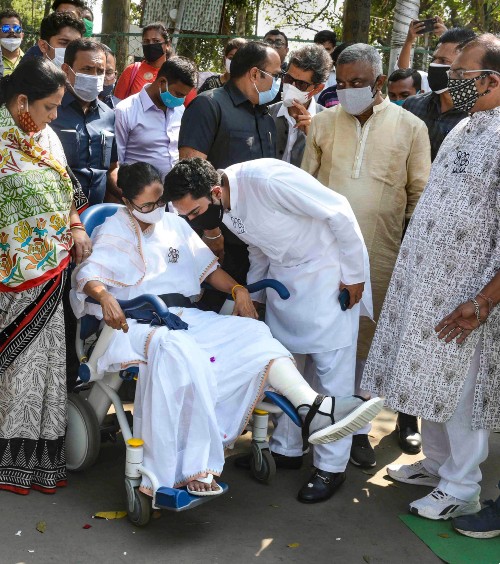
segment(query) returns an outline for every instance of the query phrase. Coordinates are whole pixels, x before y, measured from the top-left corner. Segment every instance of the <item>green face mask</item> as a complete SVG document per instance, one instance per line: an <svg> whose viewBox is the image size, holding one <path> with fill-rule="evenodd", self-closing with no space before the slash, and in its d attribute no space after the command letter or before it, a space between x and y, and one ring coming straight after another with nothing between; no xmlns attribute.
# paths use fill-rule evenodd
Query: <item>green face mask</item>
<svg viewBox="0 0 500 564"><path fill-rule="evenodd" d="M93 33L93 22L85 18L83 18L83 22L85 26L85 30L84 37L91 37Z"/></svg>

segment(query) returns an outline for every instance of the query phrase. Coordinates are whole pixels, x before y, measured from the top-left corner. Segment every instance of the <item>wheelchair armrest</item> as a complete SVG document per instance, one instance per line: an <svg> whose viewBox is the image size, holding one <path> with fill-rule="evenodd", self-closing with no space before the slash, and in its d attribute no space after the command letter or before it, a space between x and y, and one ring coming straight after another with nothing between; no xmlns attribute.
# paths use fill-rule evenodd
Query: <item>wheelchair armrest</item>
<svg viewBox="0 0 500 564"><path fill-rule="evenodd" d="M274 289L282 300L286 300L290 298L290 293L286 287L280 282L274 279L264 279L257 282L250 284L246 285L247 290L251 293L254 293L262 290L266 288L270 288Z"/></svg>
<svg viewBox="0 0 500 564"><path fill-rule="evenodd" d="M143 309L152 310L156 312L161 317L167 315L169 312L168 308L162 300L158 296L151 294L145 294L129 300L116 300L126 315L130 312ZM100 304L97 300L89 297L86 301L95 304Z"/></svg>

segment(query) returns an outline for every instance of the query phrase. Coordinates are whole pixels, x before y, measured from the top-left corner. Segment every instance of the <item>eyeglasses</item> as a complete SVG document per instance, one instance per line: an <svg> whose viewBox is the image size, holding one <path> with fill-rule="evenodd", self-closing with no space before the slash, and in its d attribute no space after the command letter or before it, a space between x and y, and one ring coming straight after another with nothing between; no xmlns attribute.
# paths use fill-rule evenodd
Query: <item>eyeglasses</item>
<svg viewBox="0 0 500 564"><path fill-rule="evenodd" d="M165 207L167 202L163 199L163 195L155 202L151 203L147 203L143 205L139 206L135 204L134 203L133 201L129 200L130 204L138 211L142 213L149 213L160 207Z"/></svg>
<svg viewBox="0 0 500 564"><path fill-rule="evenodd" d="M23 30L21 26L19 25L15 25L5 24L1 26L1 31L4 33L9 33L11 30L15 33L21 33Z"/></svg>
<svg viewBox="0 0 500 564"><path fill-rule="evenodd" d="M273 78L273 80L277 80L282 78L284 72L280 71L278 73L272 74L257 67L259 71Z"/></svg>
<svg viewBox="0 0 500 564"><path fill-rule="evenodd" d="M489 69L467 70L458 69L456 70L449 69L446 72L448 79L465 79L464 75L470 73L481 73L481 75L477 77L472 77L478 79L483 78L489 74L495 74L500 75L500 73L496 71Z"/></svg>
<svg viewBox="0 0 500 564"><path fill-rule="evenodd" d="M314 85L314 83L312 83L305 81L296 79L288 73L285 73L282 75L283 79L283 83L286 84L290 84L294 85L298 89L303 92L307 91L308 88Z"/></svg>
<svg viewBox="0 0 500 564"><path fill-rule="evenodd" d="M278 40L265 39L264 42L273 47L280 48L284 47L287 45L286 44L283 40L277 39Z"/></svg>
<svg viewBox="0 0 500 564"><path fill-rule="evenodd" d="M117 75L117 71L116 70L114 71L107 71L105 72L105 76L111 78L116 76Z"/></svg>

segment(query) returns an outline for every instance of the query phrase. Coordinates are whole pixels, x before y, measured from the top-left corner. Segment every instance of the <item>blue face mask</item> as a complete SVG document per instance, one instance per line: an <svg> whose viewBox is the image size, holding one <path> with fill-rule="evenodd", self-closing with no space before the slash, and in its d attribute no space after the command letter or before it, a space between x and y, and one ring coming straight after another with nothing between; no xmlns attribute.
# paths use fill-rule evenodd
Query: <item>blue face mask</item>
<svg viewBox="0 0 500 564"><path fill-rule="evenodd" d="M185 102L185 97L179 98L172 95L168 90L168 85L167 89L164 93L160 91L160 96L163 103L166 107L172 109L176 107L180 106Z"/></svg>
<svg viewBox="0 0 500 564"><path fill-rule="evenodd" d="M264 105L272 102L277 95L280 89L281 83L281 78L273 78L273 82L270 90L260 92L254 82L254 86L258 93L259 98L258 105ZM264 71L260 71L269 76L273 76L268 73Z"/></svg>
<svg viewBox="0 0 500 564"><path fill-rule="evenodd" d="M391 102L399 106L402 106L406 100L404 99L400 100L393 101Z"/></svg>
<svg viewBox="0 0 500 564"><path fill-rule="evenodd" d="M103 88L102 92L100 93L100 97L105 98L111 95L113 91L115 84L115 83L108 85L104 85Z"/></svg>

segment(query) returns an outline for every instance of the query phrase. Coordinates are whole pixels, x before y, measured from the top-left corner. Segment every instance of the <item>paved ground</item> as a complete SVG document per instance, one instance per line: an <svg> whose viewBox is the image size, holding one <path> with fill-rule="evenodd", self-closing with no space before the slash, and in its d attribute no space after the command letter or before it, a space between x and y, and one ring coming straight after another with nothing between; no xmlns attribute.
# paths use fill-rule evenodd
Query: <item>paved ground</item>
<svg viewBox="0 0 500 564"><path fill-rule="evenodd" d="M144 529L136 529L125 519L110 521L91 519L94 512L108 510L121 510L125 508L123 484L124 444L104 444L96 465L85 473L70 475L69 487L50 497L33 491L27 498L1 491L0 564L156 563L169 561L178 564L217 563L224 564L255 563L374 564L433 564L441 561L399 521L398 515L407 511L408 502L428 493L429 489L393 484L384 478L386 465L396 460L414 461L417 457L401 456L392 434L395 417L391 412L383 412L377 419L372 434L378 461L376 474L350 467L347 481L335 497L325 503L309 506L298 503L295 499L296 492L309 475L309 466L297 471L281 471L272 486L257 484L244 472L235 469L229 458L223 478L231 487L229 494L193 510L178 514L165 512ZM496 498L498 494L500 437L493 434L490 460L484 465L483 498ZM36 530L36 523L43 520L47 530L42 534ZM238 445L239 450L246 448L249 439L243 436ZM86 530L82 528L86 523L93 527Z"/></svg>

